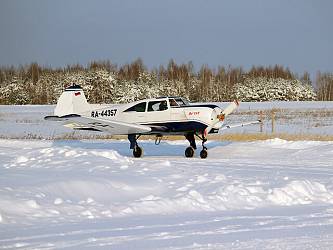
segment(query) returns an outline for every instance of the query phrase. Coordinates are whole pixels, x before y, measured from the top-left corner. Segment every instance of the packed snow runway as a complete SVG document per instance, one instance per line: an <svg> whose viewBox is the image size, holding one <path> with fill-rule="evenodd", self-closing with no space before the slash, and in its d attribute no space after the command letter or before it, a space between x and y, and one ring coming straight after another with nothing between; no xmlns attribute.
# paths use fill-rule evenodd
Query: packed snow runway
<svg viewBox="0 0 333 250"><path fill-rule="evenodd" d="M246 142L225 142L213 141L208 143L209 155L205 161L197 157L190 160L182 155L187 145L187 141L164 141L157 147L153 141L140 141L146 153L143 159L132 159L127 141L84 141L0 140L0 249L94 249L98 247L108 249L293 249L333 249L333 142L291 142L275 139L266 141Z"/></svg>

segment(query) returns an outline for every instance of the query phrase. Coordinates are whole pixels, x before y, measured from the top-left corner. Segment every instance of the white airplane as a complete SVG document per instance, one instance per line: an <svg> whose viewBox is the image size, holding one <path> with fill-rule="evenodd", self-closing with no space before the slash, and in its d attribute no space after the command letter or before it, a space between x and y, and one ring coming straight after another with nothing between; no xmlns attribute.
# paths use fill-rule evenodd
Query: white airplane
<svg viewBox="0 0 333 250"><path fill-rule="evenodd" d="M207 134L216 133L221 129L225 129L242 126L260 123L260 120L240 124L230 125L224 125L225 118L237 108L239 104L238 101L231 102L223 111L219 106L208 104L190 104L186 99L179 97L162 97L151 99L142 100L126 104L89 104L81 87L77 85L74 85L65 89L58 100L53 116L46 116L44 120L59 121L63 122L64 126L77 130L83 130L105 132L114 135L127 135L134 157L141 157L143 154L143 150L137 143L138 138L142 135L156 135L155 145L159 144L163 135L184 135L191 145L185 149L185 157L193 157L197 148L195 140L196 135L202 142L202 149L200 153L200 158L206 158L208 154L207 149L205 145Z"/></svg>

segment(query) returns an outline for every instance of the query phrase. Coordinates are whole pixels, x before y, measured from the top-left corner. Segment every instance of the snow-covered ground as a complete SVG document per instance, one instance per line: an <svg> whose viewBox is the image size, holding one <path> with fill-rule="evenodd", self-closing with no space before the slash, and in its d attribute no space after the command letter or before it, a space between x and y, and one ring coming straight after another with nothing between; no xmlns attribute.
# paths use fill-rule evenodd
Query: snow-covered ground
<svg viewBox="0 0 333 250"><path fill-rule="evenodd" d="M179 249L333 249L333 142L298 141L290 142L279 139L251 142L224 142L212 141L208 143L209 157L203 160L198 157L191 159L182 157L187 141L163 141L157 147L152 140L139 142L145 148L145 158L133 160L126 141L97 141L91 140L73 141L13 140L2 139L0 143L0 249Z"/></svg>

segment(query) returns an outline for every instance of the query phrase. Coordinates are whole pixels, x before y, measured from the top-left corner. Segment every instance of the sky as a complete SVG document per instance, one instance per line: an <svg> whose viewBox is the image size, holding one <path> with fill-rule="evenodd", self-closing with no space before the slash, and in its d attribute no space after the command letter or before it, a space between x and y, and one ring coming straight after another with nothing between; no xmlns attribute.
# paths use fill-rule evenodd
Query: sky
<svg viewBox="0 0 333 250"><path fill-rule="evenodd" d="M93 60L108 60L119 65L131 62L140 57L149 68L167 65L171 58L178 63L185 63L192 61L197 69L204 64L214 68L220 65L241 66L246 69L254 65L268 66L278 64L289 68L296 73L323 71L333 72L333 17L332 13L333 1L327 0L229 0L121 0L117 1L107 0L59 0L55 1L45 0L0 0L0 65L5 66L13 65L17 66L36 62L42 65L54 67L63 67L69 64L79 63L85 65Z"/></svg>

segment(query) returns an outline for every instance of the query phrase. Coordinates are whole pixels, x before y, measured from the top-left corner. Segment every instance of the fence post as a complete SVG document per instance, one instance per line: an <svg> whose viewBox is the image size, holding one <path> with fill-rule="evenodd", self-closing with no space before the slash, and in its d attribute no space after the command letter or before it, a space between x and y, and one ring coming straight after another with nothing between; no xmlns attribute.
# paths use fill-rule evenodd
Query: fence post
<svg viewBox="0 0 333 250"><path fill-rule="evenodd" d="M260 126L260 133L264 132L263 131L263 111L261 110L259 114L259 120L261 121Z"/></svg>
<svg viewBox="0 0 333 250"><path fill-rule="evenodd" d="M274 134L275 132L275 112L273 109L271 112L271 133Z"/></svg>

